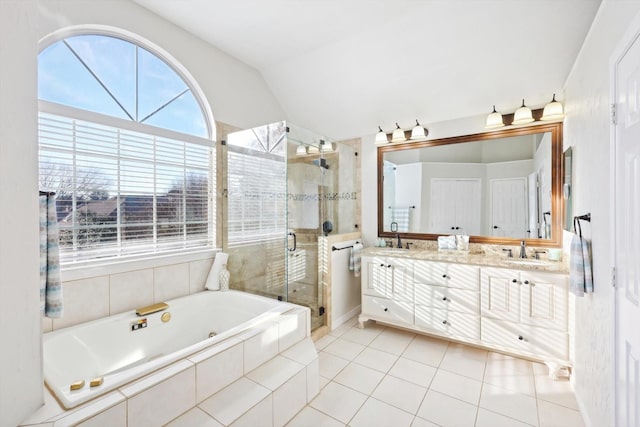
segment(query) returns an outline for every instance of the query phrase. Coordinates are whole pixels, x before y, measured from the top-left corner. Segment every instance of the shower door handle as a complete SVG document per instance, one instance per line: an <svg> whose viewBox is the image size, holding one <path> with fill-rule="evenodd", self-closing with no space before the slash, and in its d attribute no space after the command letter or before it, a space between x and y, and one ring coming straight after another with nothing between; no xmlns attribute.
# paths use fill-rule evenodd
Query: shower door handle
<svg viewBox="0 0 640 427"><path fill-rule="evenodd" d="M291 252L295 251L297 247L297 243L296 234L292 232L289 232L288 235L293 237L293 248L289 248L287 249Z"/></svg>

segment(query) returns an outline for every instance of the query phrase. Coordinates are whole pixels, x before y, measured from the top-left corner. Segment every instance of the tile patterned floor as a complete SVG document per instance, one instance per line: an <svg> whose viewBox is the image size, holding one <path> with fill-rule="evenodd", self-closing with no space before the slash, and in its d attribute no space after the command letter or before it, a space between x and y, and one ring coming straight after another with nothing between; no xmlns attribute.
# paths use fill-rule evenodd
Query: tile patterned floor
<svg viewBox="0 0 640 427"><path fill-rule="evenodd" d="M551 381L544 365L462 345L436 339L371 323L364 330L357 327L355 318L315 342L320 359L321 390L318 396L288 423L288 427L346 426L357 427L447 426L458 427L514 427L525 426L548 427L579 427L584 425L571 387L567 380Z"/></svg>

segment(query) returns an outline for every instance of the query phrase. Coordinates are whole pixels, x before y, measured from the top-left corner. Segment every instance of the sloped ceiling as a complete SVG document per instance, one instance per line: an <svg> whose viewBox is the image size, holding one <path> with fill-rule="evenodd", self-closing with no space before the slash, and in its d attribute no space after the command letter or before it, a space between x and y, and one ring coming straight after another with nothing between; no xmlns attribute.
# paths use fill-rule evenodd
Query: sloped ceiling
<svg viewBox="0 0 640 427"><path fill-rule="evenodd" d="M527 105L541 108L555 92L562 99L562 89L599 6L600 0L215 0L133 0L136 2L258 70L280 103L290 121L334 139L341 139L373 134L378 125L391 132L396 121L404 128L410 128L417 118L423 124L489 113L494 103L500 112L513 112L524 98Z"/></svg>

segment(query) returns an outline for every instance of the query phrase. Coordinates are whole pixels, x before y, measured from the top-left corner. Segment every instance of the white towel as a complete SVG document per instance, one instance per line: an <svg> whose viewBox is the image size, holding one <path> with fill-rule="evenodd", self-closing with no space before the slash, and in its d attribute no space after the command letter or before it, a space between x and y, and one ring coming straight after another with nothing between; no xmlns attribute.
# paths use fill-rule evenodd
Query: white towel
<svg viewBox="0 0 640 427"><path fill-rule="evenodd" d="M354 272L354 277L359 277L361 272L361 252L363 248L363 245L359 243L355 243L352 247L350 252L349 263L349 270Z"/></svg>
<svg viewBox="0 0 640 427"><path fill-rule="evenodd" d="M228 260L229 254L220 252L215 255L215 258L207 278L205 286L207 290L220 290L219 278L223 265L226 265Z"/></svg>
<svg viewBox="0 0 640 427"><path fill-rule="evenodd" d="M457 236L453 235L451 236L439 236L437 240L438 242L438 249L441 250L457 250L456 237Z"/></svg>
<svg viewBox="0 0 640 427"><path fill-rule="evenodd" d="M590 241L575 234L572 238L570 248L570 292L577 296L584 296L584 293L589 293L594 291L593 282L591 258L591 246Z"/></svg>

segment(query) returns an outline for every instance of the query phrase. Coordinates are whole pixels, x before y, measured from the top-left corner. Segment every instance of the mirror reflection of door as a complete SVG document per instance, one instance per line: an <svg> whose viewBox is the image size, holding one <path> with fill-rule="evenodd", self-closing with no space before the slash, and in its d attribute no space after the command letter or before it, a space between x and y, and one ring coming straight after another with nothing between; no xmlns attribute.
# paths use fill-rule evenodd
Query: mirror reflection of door
<svg viewBox="0 0 640 427"><path fill-rule="evenodd" d="M508 236L512 237L525 238L529 237L527 231L527 203L526 182L525 178L508 178L506 179L494 179L490 181L491 214L492 230L493 236L500 237Z"/></svg>
<svg viewBox="0 0 640 427"><path fill-rule="evenodd" d="M442 234L462 234L473 235L480 234L481 214L481 179L460 179L456 178L446 179L431 179L430 216L430 230L435 233Z"/></svg>

